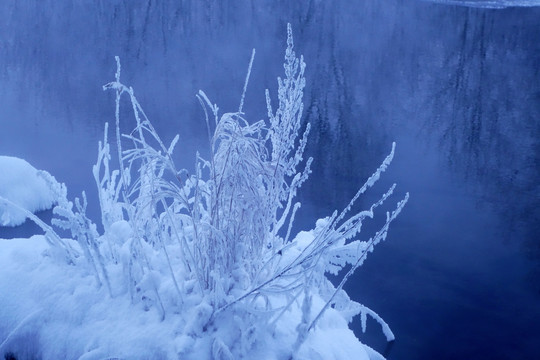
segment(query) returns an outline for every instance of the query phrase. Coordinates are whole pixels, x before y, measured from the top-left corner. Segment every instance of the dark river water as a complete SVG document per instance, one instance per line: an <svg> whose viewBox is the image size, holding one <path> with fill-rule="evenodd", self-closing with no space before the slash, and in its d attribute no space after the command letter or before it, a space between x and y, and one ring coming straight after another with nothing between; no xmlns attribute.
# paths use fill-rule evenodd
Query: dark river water
<svg viewBox="0 0 540 360"><path fill-rule="evenodd" d="M201 88L224 112L237 110L252 47L257 53L244 109L250 121L266 118L264 88L276 92L276 75L281 75L286 23L292 23L297 51L303 54L307 64L304 118L314 126L308 151L315 159L313 175L300 194L303 205L296 227L312 229L315 219L342 207L397 141L396 154L392 167L359 205L366 206L395 181L398 185L392 203L410 191L410 202L391 228L387 240L377 247L347 286L351 297L376 311L388 322L396 335L395 343L387 345L377 323L368 321L367 334L361 334L359 321L352 324L359 338L391 359L536 359L540 350L540 8L479 9L409 0L319 1L178 1L123 1L63 2L47 0L31 2L2 1L0 7L0 154L21 157L65 182L72 197L85 190L91 199L97 196L91 172L105 121L114 122L114 94L101 91L101 86L114 79L114 55L121 56L123 82L133 86L142 105L167 143L179 132L178 164L191 169L196 148L206 152L204 116L194 95ZM38 230L27 224L17 228L0 228L0 238L28 236ZM376 220L366 228L364 238L378 226ZM96 200L88 206L98 220Z"/></svg>

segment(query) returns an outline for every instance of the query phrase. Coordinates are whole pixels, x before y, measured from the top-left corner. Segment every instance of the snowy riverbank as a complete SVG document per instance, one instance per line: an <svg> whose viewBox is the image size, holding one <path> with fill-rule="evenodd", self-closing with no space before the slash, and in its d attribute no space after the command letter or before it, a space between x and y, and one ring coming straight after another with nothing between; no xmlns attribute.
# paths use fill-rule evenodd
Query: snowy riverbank
<svg viewBox="0 0 540 360"><path fill-rule="evenodd" d="M0 355L8 351L17 355L18 359L34 358L49 359L103 359L112 357L122 359L173 359L180 355L184 359L213 359L220 352L219 343L212 339L235 337L239 331L248 333L253 329L240 327L234 315L221 319L219 326L212 330L201 329L207 304L195 294L186 291L184 303L193 305L193 312L178 314L170 314L163 320L155 308L147 309L142 303L132 304L129 297L120 296L111 298L104 287L98 288L92 275L79 266L66 266L53 257L44 236L35 236L29 239L0 240L0 261L2 268L0 275ZM360 360L377 359L376 353L359 342L347 325L347 321L336 311L331 309L306 341L297 355L296 359L355 359ZM280 321L274 333L256 340L254 358L269 359L283 359L293 346L296 336L296 325L302 315L301 305L293 307ZM110 267L113 283L121 281L122 265ZM163 293L170 293L170 283L162 283L159 290ZM223 349L221 359L231 359ZM319 298L315 303L320 307L323 303Z"/></svg>

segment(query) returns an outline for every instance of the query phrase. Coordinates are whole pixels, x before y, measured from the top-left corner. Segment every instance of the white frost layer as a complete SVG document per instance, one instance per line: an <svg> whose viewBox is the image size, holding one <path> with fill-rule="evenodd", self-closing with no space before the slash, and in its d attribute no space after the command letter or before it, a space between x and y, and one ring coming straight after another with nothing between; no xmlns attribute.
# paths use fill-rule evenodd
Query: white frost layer
<svg viewBox="0 0 540 360"><path fill-rule="evenodd" d="M109 297L105 287L97 288L94 277L79 266L67 265L48 255L49 247L44 237L40 235L28 239L0 240L0 328L0 357L9 351L17 354L18 358L63 359L180 359L214 360L216 343L212 343L212 336L225 339L235 331L234 315L213 331L204 332L196 331L197 319L206 307L204 303L194 307L193 314L168 314L163 322L155 308L145 311L140 304L133 305L127 296ZM329 309L297 353L295 360L369 360L380 359L375 352L361 344L348 327L347 322L335 309ZM300 307L293 307L290 312L279 321L276 332L265 337L251 354L252 358L270 360L288 358L296 337L296 325L302 315ZM320 309L323 304L322 299L314 298L314 310ZM190 293L183 293L185 301L191 303ZM223 354L219 359L233 359ZM112 271L113 278L121 275Z"/></svg>
<svg viewBox="0 0 540 360"><path fill-rule="evenodd" d="M451 5L456 5L469 7L486 8L495 8L518 7L531 7L540 6L540 0L423 0L426 1L433 2Z"/></svg>
<svg viewBox="0 0 540 360"><path fill-rule="evenodd" d="M42 177L38 175L38 171L26 161L20 158L5 156L0 156L0 197L4 198L33 213L51 208L54 203L55 199L53 194L46 182ZM26 218L24 212L0 200L0 226L16 226L25 222Z"/></svg>

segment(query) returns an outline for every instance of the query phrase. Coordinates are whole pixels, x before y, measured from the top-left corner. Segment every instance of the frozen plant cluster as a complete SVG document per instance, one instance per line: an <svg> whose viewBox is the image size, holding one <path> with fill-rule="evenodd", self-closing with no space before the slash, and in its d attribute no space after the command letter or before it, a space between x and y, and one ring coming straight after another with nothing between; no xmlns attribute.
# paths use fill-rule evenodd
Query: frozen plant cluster
<svg viewBox="0 0 540 360"><path fill-rule="evenodd" d="M253 53L238 111L220 114L217 106L201 91L198 98L205 112L210 146L210 158L205 160L197 153L193 174L176 167L173 154L178 136L168 146L162 141L136 99L133 89L121 83L121 67L118 57L116 79L103 87L116 93L116 149L112 153L107 124L93 171L98 188L103 234L86 215L87 196L69 202L66 187L45 176L57 197L53 225L70 231L72 239L63 239L44 223L45 236L35 239L31 254L46 254L32 266L26 261L13 261L20 249L12 242L6 246L0 260L12 263L4 277L0 276L0 288L13 290L14 296L30 298L40 294L41 302L17 302L11 299L0 300L0 306L14 308L13 316L0 319L0 352L29 352L20 343L34 343L40 358L121 359L380 359L380 355L357 340L347 326L353 316L360 314L364 330L368 314L380 323L389 341L394 337L386 323L372 310L351 300L342 287L377 243L385 239L389 226L407 202L408 193L386 217L385 225L367 241L357 240L363 221L374 216L374 211L393 193L394 185L366 210L356 213L350 212L357 198L376 182L392 160L394 149L343 210L318 221L312 231L290 234L300 203L295 201L297 191L310 175L311 158L303 160L310 124L301 132L305 62L294 54L292 30L289 24L283 78L278 78L278 105L274 106L267 90L268 121L248 122L241 108L254 57ZM136 126L129 134L120 134L120 104L123 94L130 99ZM33 277L37 290L19 290L13 282L26 281ZM327 273L343 275L337 286L328 280ZM112 161L118 161L118 168L113 170Z"/></svg>

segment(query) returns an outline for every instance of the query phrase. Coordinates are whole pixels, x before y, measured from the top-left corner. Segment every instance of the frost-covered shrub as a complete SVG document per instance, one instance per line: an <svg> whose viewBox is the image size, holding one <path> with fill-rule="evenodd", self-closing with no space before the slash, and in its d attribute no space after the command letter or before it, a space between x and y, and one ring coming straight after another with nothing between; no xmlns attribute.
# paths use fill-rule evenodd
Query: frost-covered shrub
<svg viewBox="0 0 540 360"><path fill-rule="evenodd" d="M164 327L171 330L174 353L189 358L233 359L265 354L265 348L273 341L284 346L273 350L275 358L327 357L316 341L318 325L337 333L357 314L361 314L363 329L368 314L380 323L388 339L392 341L393 335L386 324L375 312L351 300L343 289L343 285L377 243L385 238L390 224L400 212L408 199L408 194L386 218L386 224L367 241L356 240L364 219L374 217L374 212L393 192L395 185L367 210L356 213L350 212L357 198L376 182L392 160L394 149L343 210L316 222L314 230L291 235L292 224L300 204L294 200L298 190L310 174L311 158L303 160L310 127L309 123L301 132L302 103L305 63L294 53L292 33L289 25L285 58L285 78L278 78L278 104L275 110L267 90L268 121L248 122L243 111L243 94L238 111L219 115L218 108L202 91L197 95L205 112L211 147L209 160L197 155L193 173L176 168L173 152L178 136L167 146L160 138L135 97L133 89L121 83L121 68L118 57L116 79L103 87L116 93L116 147L118 169L111 169L112 157L106 124L93 172L98 188L103 234L99 234L95 225L85 214L87 199L68 201L65 186L49 181L58 199L54 224L70 231L74 241L62 239L43 223L52 253L80 271L94 274L99 293L107 296L111 304L128 299L134 313L156 312ZM133 131L120 135L120 104L123 94L129 97L135 120ZM348 268L337 286L328 280L326 274L339 274ZM245 92L253 61L252 57L246 80Z"/></svg>

